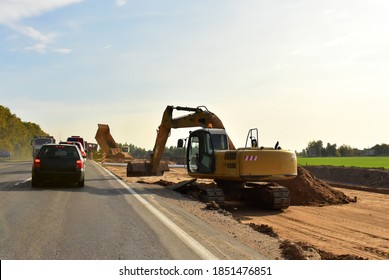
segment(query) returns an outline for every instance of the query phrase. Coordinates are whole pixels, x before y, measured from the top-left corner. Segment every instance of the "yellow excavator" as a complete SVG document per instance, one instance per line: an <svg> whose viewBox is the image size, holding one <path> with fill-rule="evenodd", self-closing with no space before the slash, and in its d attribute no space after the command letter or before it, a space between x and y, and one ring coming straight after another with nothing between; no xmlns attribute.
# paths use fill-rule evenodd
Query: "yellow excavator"
<svg viewBox="0 0 389 280"><path fill-rule="evenodd" d="M98 129L96 133L95 138L102 151L106 154L107 159L112 159L118 161L123 161L126 159L130 158L128 154L129 153L123 153L121 149L114 139L110 133L110 129L108 125L106 124L98 124Z"/></svg>
<svg viewBox="0 0 389 280"><path fill-rule="evenodd" d="M246 147L236 149L228 135L221 120L204 106L200 106L195 108L167 106L164 113L159 127L155 144L150 162L137 163L131 162L127 164L127 176L146 176L161 175L166 168L160 165L163 152L169 135L172 128L197 127L202 127L190 133L187 143L186 156L186 165L188 173L192 178L213 179L218 187L205 189L210 201L211 200L223 205L225 194L232 196L239 196L243 193L248 193L250 197L256 197L264 207L272 209L283 209L288 207L290 203L288 188L268 182L291 179L297 176L297 160L295 152L280 148L278 141L274 147L258 147L258 129L250 129L246 139ZM173 119L173 110L190 112L190 114ZM178 146L183 147L183 140L179 140Z"/></svg>

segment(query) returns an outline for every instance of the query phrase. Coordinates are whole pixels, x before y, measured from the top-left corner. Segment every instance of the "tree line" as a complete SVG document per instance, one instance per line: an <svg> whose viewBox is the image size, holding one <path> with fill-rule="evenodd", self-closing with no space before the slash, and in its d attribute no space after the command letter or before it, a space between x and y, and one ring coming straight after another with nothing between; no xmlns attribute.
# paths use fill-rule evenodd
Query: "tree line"
<svg viewBox="0 0 389 280"><path fill-rule="evenodd" d="M27 158L31 158L32 149L31 145L31 141L34 136L44 136L49 135L41 129L39 125L31 122L24 122L14 114L12 114L9 108L0 105L0 151L7 151L11 152L12 158L23 159Z"/></svg>
<svg viewBox="0 0 389 280"><path fill-rule="evenodd" d="M14 114L12 114L9 108L0 105L0 151L7 151L11 152L13 158L31 158L31 141L34 136L45 136L49 135L41 129L39 125L31 122L24 122ZM335 157L358 156L389 156L389 144L377 144L370 148L366 148L362 150L344 144L338 147L336 144L327 143L325 146L322 140L315 140L309 142L306 148L300 153L298 153L299 156L320 157ZM164 148L163 159L176 161L181 162L185 156L185 152L184 148L179 148L173 146ZM129 147L129 154L136 158L142 158L149 159L152 151L126 143L118 145L122 146L124 145Z"/></svg>
<svg viewBox="0 0 389 280"><path fill-rule="evenodd" d="M171 147L165 147L165 149L163 153L163 159L166 160L170 160L178 162L183 162L185 156L185 152L184 148L180 148L173 146L169 146ZM149 159L152 152L151 150L147 150L143 148L135 146L136 145L124 143L126 144L119 144L119 147L128 146L128 152L132 157L142 159Z"/></svg>
<svg viewBox="0 0 389 280"><path fill-rule="evenodd" d="M325 146L321 140L315 141L310 141L305 149L303 149L301 153L297 153L298 156L307 157L342 157L365 156L389 156L389 144L376 144L375 146L361 150L356 148L353 148L349 145L344 144L338 147L336 144L327 143ZM163 159L175 161L180 163L184 161L185 156L185 152L184 148L178 148L174 146L166 147L163 154ZM152 152L151 150L147 150L143 148L138 147L132 144L127 144L127 143L123 145L129 147L129 154L136 158L149 159ZM119 144L119 146L123 146L122 144Z"/></svg>
<svg viewBox="0 0 389 280"><path fill-rule="evenodd" d="M315 141L310 141L307 146L298 156L317 157L342 157L365 156L389 156L389 144L377 144L370 148L366 148L362 150L356 148L352 148L351 146L344 144L339 147L335 144L328 143L325 147L322 140Z"/></svg>

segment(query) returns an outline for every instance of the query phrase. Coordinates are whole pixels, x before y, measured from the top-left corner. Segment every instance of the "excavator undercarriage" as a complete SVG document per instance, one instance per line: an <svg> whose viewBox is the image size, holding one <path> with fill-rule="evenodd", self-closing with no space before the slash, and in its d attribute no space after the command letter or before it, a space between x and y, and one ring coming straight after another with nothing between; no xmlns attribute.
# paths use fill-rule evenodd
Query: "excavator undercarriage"
<svg viewBox="0 0 389 280"><path fill-rule="evenodd" d="M253 200L254 203L259 204L262 208L276 210L285 209L290 206L290 200L289 191L286 187L272 183L262 183L254 182L252 183L247 183L245 188L248 192L247 200Z"/></svg>
<svg viewBox="0 0 389 280"><path fill-rule="evenodd" d="M195 179L184 183L178 184L174 189L179 192L186 194L206 203L211 203L215 204L219 207L224 207L226 201L244 201L254 206L269 210L280 210L288 208L290 205L290 201L289 190L285 187L274 183L258 182L249 182L238 188L223 188L219 185L215 184L203 184L195 183Z"/></svg>

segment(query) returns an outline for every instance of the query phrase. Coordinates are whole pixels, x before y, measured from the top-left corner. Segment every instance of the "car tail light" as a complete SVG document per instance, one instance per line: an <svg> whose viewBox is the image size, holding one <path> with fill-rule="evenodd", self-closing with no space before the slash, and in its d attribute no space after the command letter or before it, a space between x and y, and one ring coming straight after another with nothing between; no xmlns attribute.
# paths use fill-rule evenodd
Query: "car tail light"
<svg viewBox="0 0 389 280"><path fill-rule="evenodd" d="M40 168L40 159L36 158L35 160L34 158L34 168Z"/></svg>
<svg viewBox="0 0 389 280"><path fill-rule="evenodd" d="M76 163L76 168L78 169L82 169L83 167L83 161L81 160L77 160Z"/></svg>

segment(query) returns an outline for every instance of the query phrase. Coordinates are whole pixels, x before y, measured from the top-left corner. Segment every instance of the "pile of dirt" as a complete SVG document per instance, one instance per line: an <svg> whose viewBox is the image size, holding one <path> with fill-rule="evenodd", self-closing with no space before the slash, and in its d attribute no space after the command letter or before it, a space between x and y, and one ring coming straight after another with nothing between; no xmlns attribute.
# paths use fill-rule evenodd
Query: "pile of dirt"
<svg viewBox="0 0 389 280"><path fill-rule="evenodd" d="M292 242L288 240L284 240L286 241L281 242L280 247L283 257L287 260L367 260L363 258L355 255L348 254L338 255L328 252L319 249L309 244L301 242Z"/></svg>
<svg viewBox="0 0 389 280"><path fill-rule="evenodd" d="M291 201L291 205L298 206L308 205L311 206L329 205L338 204L343 204L355 201L355 198L351 198L347 196L342 192L334 189L330 185L314 176L314 175L304 168L298 165L298 176L291 180L286 181L282 181L276 182L279 184L288 188L290 193Z"/></svg>
<svg viewBox="0 0 389 280"><path fill-rule="evenodd" d="M374 168L347 167L332 166L306 166L304 167L317 177L324 180L346 184L355 184L369 187L382 188L389 188L389 170Z"/></svg>
<svg viewBox="0 0 389 280"><path fill-rule="evenodd" d="M119 152L114 155L110 155L106 156L105 160L103 161L106 163L126 163L135 159L130 155L126 153Z"/></svg>
<svg viewBox="0 0 389 280"><path fill-rule="evenodd" d="M270 236L275 238L279 238L278 234L277 234L271 226L263 224L259 225L258 225L254 223L249 223L249 226L254 230L259 232Z"/></svg>
<svg viewBox="0 0 389 280"><path fill-rule="evenodd" d="M315 206L339 204L344 204L355 201L355 198L351 198L345 195L344 193L334 189L330 185L316 177L304 168L300 166L298 168L298 175L295 179L276 182L277 183L288 188L290 193L291 201L290 205L295 206ZM146 180L142 178L137 182L142 183L148 183L157 184L165 186L168 186L187 181L189 177L184 170L181 178L180 173L171 169L174 175L169 177L169 172L165 172L165 175L160 178L154 178L154 180ZM198 191L205 187L214 186L211 180L198 180L187 185L186 185L184 189L180 188L181 189L176 188L175 190L185 193L190 193L194 198L198 198L202 195Z"/></svg>
<svg viewBox="0 0 389 280"><path fill-rule="evenodd" d="M156 184L158 185L167 187L168 186L174 185L175 183L170 181L161 179L154 181L146 181L142 178L137 181L138 183L147 184Z"/></svg>

